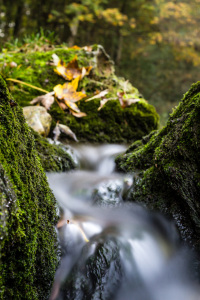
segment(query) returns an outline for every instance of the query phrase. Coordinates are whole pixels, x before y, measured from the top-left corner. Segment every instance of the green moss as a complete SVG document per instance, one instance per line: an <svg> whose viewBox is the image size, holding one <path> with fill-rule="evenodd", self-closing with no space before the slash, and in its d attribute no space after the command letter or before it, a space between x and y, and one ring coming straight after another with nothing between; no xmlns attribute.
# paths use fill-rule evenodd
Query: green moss
<svg viewBox="0 0 200 300"><path fill-rule="evenodd" d="M52 58L52 54L56 53L61 59L67 63L77 54L79 66L85 66L92 65L93 68L89 76L83 78L80 82L79 89L84 89L88 97L93 96L96 90L102 91L109 88L109 93L105 96L108 98L113 98L117 99L117 93L123 90L126 85L127 98L140 98L140 101L128 107L122 109L118 100L109 101L100 111L97 110L100 104L99 99L88 102L84 100L79 101L78 105L81 111L86 112L87 116L79 119L61 110L55 102L49 111L53 118L51 133L58 119L61 124L66 124L73 130L80 142L88 141L93 142L108 142L112 143L121 142L127 143L138 139L157 128L159 119L154 107L150 105L142 98L137 89L130 84L125 82L124 78L118 78L114 73L113 63L102 47L98 46L95 51L89 52L82 50L77 50L62 48L56 48L50 51L44 52L29 52L23 53L19 52L15 53L1 55L0 62L8 64L6 68L2 66L2 73L5 79L9 77L24 81L50 92L56 84L64 84L65 80L54 72L55 67L49 64ZM22 85L16 84L10 81L7 81L13 96L21 106L27 106L33 98L43 93ZM18 68L10 68L9 65L12 60L18 64Z"/></svg>
<svg viewBox="0 0 200 300"><path fill-rule="evenodd" d="M145 204L152 209L156 209L175 219L183 238L193 244L198 251L200 251L200 243L199 239L200 227L200 204L199 200L200 190L199 180L200 176L200 138L200 82L192 85L191 89L187 92L177 108L173 112L168 121L166 126L161 130L153 133L149 136L145 138L147 142L139 141L133 144L126 153L117 158L117 165L120 170L132 172L139 169L143 173L140 173L140 179L135 181L133 188L130 194L130 200Z"/></svg>
<svg viewBox="0 0 200 300"><path fill-rule="evenodd" d="M0 283L1 299L47 299L54 275L57 264L57 240L54 228L56 221L55 199L50 190L34 144L34 138L30 130L26 124L22 113L22 109L18 106L11 107L10 102L10 96L4 82L0 76L0 186L1 216L3 231L1 238L1 257L0 272L1 276Z"/></svg>
<svg viewBox="0 0 200 300"><path fill-rule="evenodd" d="M66 171L74 169L76 166L70 155L65 151L61 148L63 147L50 144L47 140L32 130L35 140L35 146L38 153L39 159L40 157L42 167L43 167L46 172L51 172Z"/></svg>

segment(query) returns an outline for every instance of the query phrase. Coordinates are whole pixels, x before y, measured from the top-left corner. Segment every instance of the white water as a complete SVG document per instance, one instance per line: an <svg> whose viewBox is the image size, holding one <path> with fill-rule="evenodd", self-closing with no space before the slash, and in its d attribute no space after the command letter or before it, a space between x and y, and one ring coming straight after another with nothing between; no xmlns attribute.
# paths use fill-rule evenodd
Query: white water
<svg viewBox="0 0 200 300"><path fill-rule="evenodd" d="M125 150L125 146L117 145L106 145L97 147L89 146L81 146L75 150L80 166L83 170L78 170L68 173L48 174L49 183L63 212L58 227L59 239L64 256L56 276L50 300L63 299L59 296L59 289L62 283L67 277L75 264L81 256L82 250L87 243L88 250L88 257L94 253L99 239L112 236L118 239L121 243L120 254L124 277L122 285L114 298L105 300L195 300L200 299L199 287L190 278L188 265L190 265L189 253L178 245L178 236L174 225L161 216L151 214L139 206L132 204L123 204L123 188L127 187L125 182L131 183L130 175L129 177L114 173L114 159L115 155ZM135 278L135 270L137 270L137 280L143 284L133 285Z"/></svg>

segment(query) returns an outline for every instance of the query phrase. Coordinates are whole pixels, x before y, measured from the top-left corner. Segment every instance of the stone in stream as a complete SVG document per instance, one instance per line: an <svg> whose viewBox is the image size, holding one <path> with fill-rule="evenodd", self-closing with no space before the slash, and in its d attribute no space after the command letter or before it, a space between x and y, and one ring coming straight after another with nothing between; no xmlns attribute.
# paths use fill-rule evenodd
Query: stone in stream
<svg viewBox="0 0 200 300"><path fill-rule="evenodd" d="M159 131L154 131L148 136L132 144L127 151L116 159L118 170L131 173L137 172L137 176L134 181L128 200L142 204L151 209L160 211L175 220L183 239L194 246L200 256L200 241L199 237L200 231L200 138L200 82L196 82L184 96L178 106L171 115L165 127Z"/></svg>

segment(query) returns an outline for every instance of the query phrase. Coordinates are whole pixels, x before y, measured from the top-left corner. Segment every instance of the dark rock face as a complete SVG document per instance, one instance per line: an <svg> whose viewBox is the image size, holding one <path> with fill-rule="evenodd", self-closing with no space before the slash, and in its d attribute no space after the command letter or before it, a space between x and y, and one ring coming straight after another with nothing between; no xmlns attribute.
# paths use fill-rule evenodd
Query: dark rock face
<svg viewBox="0 0 200 300"><path fill-rule="evenodd" d="M49 292L57 265L57 239L54 227L57 219L56 212L56 204L55 199L49 187L35 147L34 138L31 131L26 124L20 107L11 105L9 93L4 82L0 76L0 204L1 208L0 219L1 238L0 269L1 276L0 283L0 299L48 299Z"/></svg>
<svg viewBox="0 0 200 300"><path fill-rule="evenodd" d="M191 242L200 254L200 242L199 238L200 228L200 141L200 82L197 83L192 85L191 89L187 92L178 106L171 115L167 124L162 130L153 132L142 140L133 143L126 153L118 157L116 161L119 170L127 172L132 172L137 171L137 176L134 181L132 189L129 195L129 200L136 202L145 204L148 208L161 211L175 220L183 239Z"/></svg>
<svg viewBox="0 0 200 300"><path fill-rule="evenodd" d="M74 269L63 286L60 291L61 298L66 300L71 299L81 300L92 299L102 299L107 300L112 299L115 293L118 289L121 283L122 271L122 266L120 261L119 244L116 238L110 237L101 237L100 240L98 236L95 241L95 238L84 247L81 257ZM91 255L91 248L95 247L94 251Z"/></svg>

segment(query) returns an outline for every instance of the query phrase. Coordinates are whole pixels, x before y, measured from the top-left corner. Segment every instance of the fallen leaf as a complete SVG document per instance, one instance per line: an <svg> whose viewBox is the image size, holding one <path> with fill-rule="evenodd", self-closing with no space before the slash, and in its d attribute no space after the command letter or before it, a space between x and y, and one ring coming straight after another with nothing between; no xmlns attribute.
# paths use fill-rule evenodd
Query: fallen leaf
<svg viewBox="0 0 200 300"><path fill-rule="evenodd" d="M68 108L65 103L59 101L57 102L59 106L62 110L67 110Z"/></svg>
<svg viewBox="0 0 200 300"><path fill-rule="evenodd" d="M78 142L77 138L75 134L68 126L61 124L59 124L59 121L58 121L53 131L54 136L53 140L54 138L54 141L57 141L61 133L65 133L64 134L69 136L77 142Z"/></svg>
<svg viewBox="0 0 200 300"><path fill-rule="evenodd" d="M77 103L70 102L72 101L66 100L64 98L64 103L66 104L69 109L77 113L81 112L80 111L80 110L76 104Z"/></svg>
<svg viewBox="0 0 200 300"><path fill-rule="evenodd" d="M13 68L17 67L17 62L16 64L13 60L11 63L10 61L10 67Z"/></svg>
<svg viewBox="0 0 200 300"><path fill-rule="evenodd" d="M39 96L33 99L30 103L31 104L41 103L47 110L49 110L51 106L54 102L54 96L53 96L55 92L51 92L44 95L40 96Z"/></svg>
<svg viewBox="0 0 200 300"><path fill-rule="evenodd" d="M92 51L92 47L90 46L85 46L81 48L83 49L87 52L91 52Z"/></svg>
<svg viewBox="0 0 200 300"><path fill-rule="evenodd" d="M95 99L102 98L108 93L108 89L105 90L90 98L89 98L86 100L84 101L87 102Z"/></svg>
<svg viewBox="0 0 200 300"><path fill-rule="evenodd" d="M118 99L122 108L124 108L131 105L132 104L139 102L141 100L138 98L124 98L124 96L127 96L124 90L123 92L119 92L117 93Z"/></svg>
<svg viewBox="0 0 200 300"><path fill-rule="evenodd" d="M79 68L77 58L77 54L67 65L61 60L58 61L58 57L54 56L53 58L54 62L57 62L56 69L54 69L55 72L65 78L65 79L70 81L78 77L82 78L87 75L89 75L90 72L92 68L92 66L85 67Z"/></svg>
<svg viewBox="0 0 200 300"><path fill-rule="evenodd" d="M125 99L126 106L130 106L130 105L138 102L141 100L138 98L132 98L134 99L129 98L131 99Z"/></svg>
<svg viewBox="0 0 200 300"><path fill-rule="evenodd" d="M81 91L79 92L76 91L78 87L79 77L73 80L73 81L69 83L65 83L62 85L60 84L55 86L54 89L55 94L58 99L63 99L67 101L74 102L76 102L86 97L86 94L82 93Z"/></svg>
<svg viewBox="0 0 200 300"><path fill-rule="evenodd" d="M62 124L58 124L59 128L60 128L61 132L71 137L77 142L78 142L78 140L74 132L67 126Z"/></svg>
<svg viewBox="0 0 200 300"><path fill-rule="evenodd" d="M78 118L82 117L87 116L87 114L83 112L79 112L77 113L73 111L70 112L76 117L80 117Z"/></svg>
<svg viewBox="0 0 200 300"><path fill-rule="evenodd" d="M100 105L98 109L98 111L102 109L102 107L110 100L108 99L104 98L106 99L104 99L100 101Z"/></svg>
<svg viewBox="0 0 200 300"><path fill-rule="evenodd" d="M56 141L57 141L61 133L61 131L58 125L59 122L58 121L54 129L53 130L53 140Z"/></svg>
<svg viewBox="0 0 200 300"><path fill-rule="evenodd" d="M75 102L76 102L87 96L82 91L78 92L76 91L78 87L79 79L79 77L78 77L73 80L73 81L69 83L65 83L62 85L60 84L55 86L54 88L55 96L59 99L58 104L64 111L67 107L73 115L77 117L81 117L86 116L86 114L81 112Z"/></svg>
<svg viewBox="0 0 200 300"><path fill-rule="evenodd" d="M124 91L122 92L117 92L117 95L121 106L124 107L126 107L124 105L124 101L123 97L125 93Z"/></svg>
<svg viewBox="0 0 200 300"><path fill-rule="evenodd" d="M81 48L79 46L75 45L69 48L68 49L80 50Z"/></svg>
<svg viewBox="0 0 200 300"><path fill-rule="evenodd" d="M60 60L57 54L54 53L52 56L53 60L53 64L56 66L57 66Z"/></svg>
<svg viewBox="0 0 200 300"><path fill-rule="evenodd" d="M108 101L112 100L116 100L118 98L113 97L115 98L111 97L113 98L103 98L100 102L100 107L99 105L98 111L102 109L102 108Z"/></svg>

